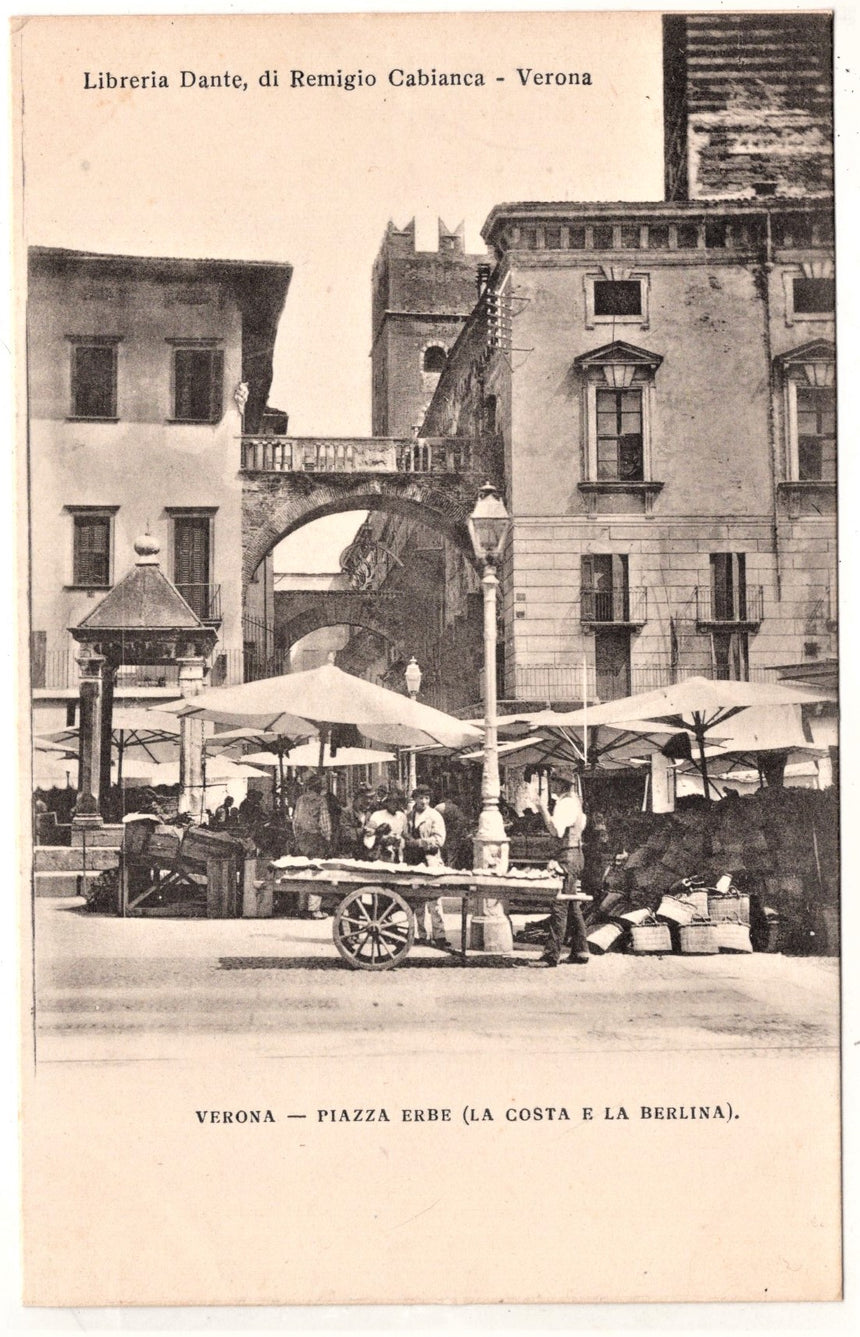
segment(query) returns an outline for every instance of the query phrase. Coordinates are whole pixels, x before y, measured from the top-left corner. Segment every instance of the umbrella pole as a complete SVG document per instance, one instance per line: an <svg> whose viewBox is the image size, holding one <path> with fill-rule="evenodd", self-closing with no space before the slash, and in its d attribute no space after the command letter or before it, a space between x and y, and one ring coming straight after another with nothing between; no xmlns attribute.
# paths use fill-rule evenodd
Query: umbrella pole
<svg viewBox="0 0 860 1337"><path fill-rule="evenodd" d="M700 768L703 780L704 793L707 801L711 802L710 784L705 749L705 731L702 723L697 714L695 717L695 728L700 754Z"/></svg>
<svg viewBox="0 0 860 1337"><path fill-rule="evenodd" d="M320 747L318 759L317 772L322 779L324 768L325 752L326 736L329 731L322 729L320 731Z"/></svg>
<svg viewBox="0 0 860 1337"><path fill-rule="evenodd" d="M282 749L278 751L278 767L279 787L278 806L282 819L285 815L285 799L284 786L285 782L284 773L284 754Z"/></svg>

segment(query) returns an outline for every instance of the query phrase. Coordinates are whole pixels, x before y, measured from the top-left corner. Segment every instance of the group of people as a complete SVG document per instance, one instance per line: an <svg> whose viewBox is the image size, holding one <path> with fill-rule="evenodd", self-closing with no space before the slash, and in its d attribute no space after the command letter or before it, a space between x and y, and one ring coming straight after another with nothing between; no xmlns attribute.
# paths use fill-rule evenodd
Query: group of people
<svg viewBox="0 0 860 1337"><path fill-rule="evenodd" d="M409 800L398 788L359 786L350 802L343 806L319 774L310 775L295 797L285 848L278 850L313 858L342 857L429 866L471 867L471 825L465 810L449 795L433 806L430 788L421 784L414 789ZM551 869L563 877L563 898L553 903L546 927L544 950L536 966L558 966L567 946L569 963L587 965L589 958L586 924L581 902L573 898L581 889L594 897L599 893L607 843L605 825L597 814L590 826L570 773L555 771L538 793L535 816L555 841ZM280 825L264 810L259 793L251 789L238 809L229 795L209 818L210 826L229 828L256 840L262 852L272 852L265 832ZM415 905L417 942L449 947L438 898ZM326 917L321 896L308 895L300 913L314 919Z"/></svg>

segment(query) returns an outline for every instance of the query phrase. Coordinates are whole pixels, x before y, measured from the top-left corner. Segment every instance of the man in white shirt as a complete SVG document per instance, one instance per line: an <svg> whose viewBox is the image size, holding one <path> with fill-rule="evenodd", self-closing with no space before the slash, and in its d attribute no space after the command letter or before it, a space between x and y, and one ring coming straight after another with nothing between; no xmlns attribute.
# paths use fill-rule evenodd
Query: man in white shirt
<svg viewBox="0 0 860 1337"><path fill-rule="evenodd" d="M399 792L393 789L388 792L379 808L371 814L365 826L362 839L364 848L372 857L388 862L401 862L402 857L406 824L405 803Z"/></svg>
<svg viewBox="0 0 860 1337"><path fill-rule="evenodd" d="M555 859L564 872L563 894L570 895L579 890L579 876L583 868L582 836L587 820L580 801L574 789L572 777L558 772L551 778L551 789L556 797L551 813L545 802L540 806L546 829L558 839L559 844ZM570 963L586 965L589 959L586 927L579 901L555 901L551 908L549 934L544 952L537 965L558 966L566 936L570 932L571 940Z"/></svg>
<svg viewBox="0 0 860 1337"><path fill-rule="evenodd" d="M442 851L447 835L444 819L441 813L430 805L430 790L425 786L419 786L413 791L411 808L407 816L406 845L406 861L413 864L423 863L428 866L443 866ZM416 942L420 944L428 942L426 931L425 910L429 908L432 939L433 945L442 948L450 948L438 898L414 903L416 926Z"/></svg>

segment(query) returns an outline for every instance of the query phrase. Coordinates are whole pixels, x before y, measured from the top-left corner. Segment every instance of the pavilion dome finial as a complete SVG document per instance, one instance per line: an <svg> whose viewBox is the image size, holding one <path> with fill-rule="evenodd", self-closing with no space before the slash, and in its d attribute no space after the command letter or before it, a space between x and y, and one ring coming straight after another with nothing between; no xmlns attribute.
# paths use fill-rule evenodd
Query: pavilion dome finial
<svg viewBox="0 0 860 1337"><path fill-rule="evenodd" d="M160 552L160 545L157 539L147 531L136 538L133 545L137 558L137 565L158 565L158 556Z"/></svg>

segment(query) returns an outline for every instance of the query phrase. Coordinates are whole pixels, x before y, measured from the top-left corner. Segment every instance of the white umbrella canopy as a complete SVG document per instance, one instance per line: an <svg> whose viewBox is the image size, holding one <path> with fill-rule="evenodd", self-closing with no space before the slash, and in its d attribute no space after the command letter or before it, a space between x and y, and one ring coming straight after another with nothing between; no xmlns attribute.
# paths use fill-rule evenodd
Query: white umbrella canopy
<svg viewBox="0 0 860 1337"><path fill-rule="evenodd" d="M727 723L742 712L756 708L797 706L835 699L835 693L827 689L807 690L776 683L759 683L693 677L651 692L616 700L571 713L567 723L592 726L602 724L631 727L638 721L644 728L658 724L675 731L687 731L694 736L699 746L701 768L707 793L707 764L704 739L712 735L725 743L725 736L733 732ZM741 729L740 721L734 721L735 730Z"/></svg>
<svg viewBox="0 0 860 1337"><path fill-rule="evenodd" d="M122 760L121 773L125 777L130 760L142 757L154 764L174 760L178 755L180 744L180 724L175 715L164 710L127 707L118 707L112 711L112 745L115 752ZM79 726L70 726L44 736L54 742L77 749L79 738Z"/></svg>
<svg viewBox="0 0 860 1337"><path fill-rule="evenodd" d="M571 766L578 768L597 768L602 770L625 769L642 762L655 752L661 751L673 733L652 731L646 733L602 726L586 731L546 726L523 738L500 742L498 749L499 763L520 765ZM482 749L464 755L467 761L483 761ZM583 732L587 737L587 751L584 743Z"/></svg>
<svg viewBox="0 0 860 1337"><path fill-rule="evenodd" d="M373 749L345 747L337 749L333 757L327 743L324 749L322 765L327 768L353 767L387 763L396 760L395 753ZM320 749L318 743L313 742L295 747L284 755L283 760L285 766L310 768L319 766ZM271 752L254 752L243 757L242 762L256 766L279 766L279 757Z"/></svg>
<svg viewBox="0 0 860 1337"><path fill-rule="evenodd" d="M251 682L232 687L210 689L172 707L177 713L199 715L227 724L247 724L301 740L327 731L331 725L346 724L353 725L366 737L383 744L409 747L432 743L457 748L483 741L481 730L433 708L326 664L315 669Z"/></svg>

